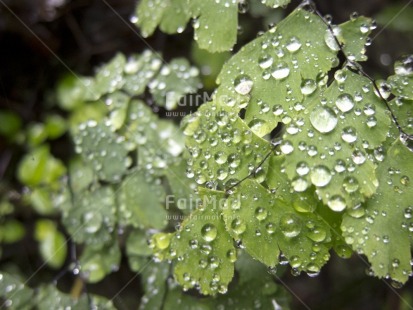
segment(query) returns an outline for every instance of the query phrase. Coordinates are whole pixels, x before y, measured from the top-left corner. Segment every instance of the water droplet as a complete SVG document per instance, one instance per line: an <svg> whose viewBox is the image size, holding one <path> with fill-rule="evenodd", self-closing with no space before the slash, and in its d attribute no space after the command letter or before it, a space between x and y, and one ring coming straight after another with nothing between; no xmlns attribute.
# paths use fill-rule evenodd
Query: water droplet
<svg viewBox="0 0 413 310"><path fill-rule="evenodd" d="M391 92L391 87L386 81L382 80L378 81L376 81L376 84L379 92L379 94L375 88L374 91L375 95L380 98L380 94L384 99L386 99L390 96Z"/></svg>
<svg viewBox="0 0 413 310"><path fill-rule="evenodd" d="M236 78L235 77L234 83L235 91L240 94L243 95L247 95L251 91L253 86L253 82L249 76L245 75L241 75Z"/></svg>
<svg viewBox="0 0 413 310"><path fill-rule="evenodd" d="M395 72L397 75L406 76L410 77L413 76L413 55L402 56L399 60L396 61L394 66Z"/></svg>
<svg viewBox="0 0 413 310"><path fill-rule="evenodd" d="M289 52L294 53L298 51L301 47L302 45L298 38L296 37L291 37L288 42L287 41L286 47Z"/></svg>
<svg viewBox="0 0 413 310"><path fill-rule="evenodd" d="M309 173L310 169L307 163L305 162L299 162L296 167L296 172L301 176L307 175Z"/></svg>
<svg viewBox="0 0 413 310"><path fill-rule="evenodd" d="M348 94L341 94L336 100L335 105L343 112L347 112L351 110L354 106L354 101L352 96Z"/></svg>
<svg viewBox="0 0 413 310"><path fill-rule="evenodd" d="M258 61L259 62L259 66L263 69L266 69L272 66L273 62L273 58L272 57L268 55L263 55L265 56L260 57Z"/></svg>
<svg viewBox="0 0 413 310"><path fill-rule="evenodd" d="M360 32L363 34L365 34L369 32L370 30L370 29L369 25L365 24L362 24L360 27Z"/></svg>
<svg viewBox="0 0 413 310"><path fill-rule="evenodd" d="M280 146L280 149L283 154L290 154L292 151L293 153L294 147L290 141L286 140L284 140Z"/></svg>
<svg viewBox="0 0 413 310"><path fill-rule="evenodd" d="M318 130L318 131L322 133L326 133L330 132L336 127L337 123L337 118L333 110L327 107L322 107L320 106L315 108L312 112L310 116L310 121L314 128Z"/></svg>
<svg viewBox="0 0 413 310"><path fill-rule="evenodd" d="M273 68L271 74L275 79L280 80L285 78L289 76L290 70L288 66L285 62L280 62L274 67Z"/></svg>
<svg viewBox="0 0 413 310"><path fill-rule="evenodd" d="M328 201L328 205L330 209L336 212L340 212L344 210L346 207L346 203L343 197L339 195L333 195Z"/></svg>
<svg viewBox="0 0 413 310"><path fill-rule="evenodd" d="M206 224L202 227L201 232L201 234L204 240L208 242L214 241L217 235L217 228L212 224Z"/></svg>
<svg viewBox="0 0 413 310"><path fill-rule="evenodd" d="M341 136L344 141L348 143L352 143L356 141L357 139L357 134L356 130L352 127L347 127L343 129L342 134Z"/></svg>
<svg viewBox="0 0 413 310"><path fill-rule="evenodd" d="M308 187L308 181L304 179L299 177L294 179L293 179L292 183L293 189L297 192L301 192L305 191Z"/></svg>
<svg viewBox="0 0 413 310"><path fill-rule="evenodd" d="M295 237L299 235L302 227L300 219L295 215L292 213L287 213L280 217L279 226L281 231L285 236L290 238Z"/></svg>
<svg viewBox="0 0 413 310"><path fill-rule="evenodd" d="M377 118L376 120L375 116L369 116L367 119L366 123L369 128L375 127L377 124Z"/></svg>
<svg viewBox="0 0 413 310"><path fill-rule="evenodd" d="M255 212L255 216L257 220L262 221L266 219L268 214L268 212L265 208L261 207L257 207L259 208L256 208Z"/></svg>
<svg viewBox="0 0 413 310"><path fill-rule="evenodd" d="M356 178L352 177L346 177L343 182L343 186L346 192L348 193L352 193L358 190L359 186L359 184Z"/></svg>
<svg viewBox="0 0 413 310"><path fill-rule="evenodd" d="M228 251L226 255L230 262L232 262L232 263L236 261L237 259L237 255L236 250L232 249L228 250Z"/></svg>
<svg viewBox="0 0 413 310"><path fill-rule="evenodd" d="M340 47L337 42L335 38L335 36L336 34L333 35L329 29L326 29L326 31L324 37L325 42L328 47L333 51L339 51L340 49ZM334 30L337 29L339 28L334 28Z"/></svg>
<svg viewBox="0 0 413 310"><path fill-rule="evenodd" d="M311 79L306 79L304 80L303 80L300 87L301 91L302 94L307 96L312 94L317 89L317 85L315 81Z"/></svg>
<svg viewBox="0 0 413 310"><path fill-rule="evenodd" d="M404 217L407 219L411 219L413 214L413 207L411 206L407 207L404 211Z"/></svg>
<svg viewBox="0 0 413 310"><path fill-rule="evenodd" d="M266 225L266 229L267 233L272 234L274 233L276 229L276 225L273 223L271 222Z"/></svg>
<svg viewBox="0 0 413 310"><path fill-rule="evenodd" d="M318 165L313 168L311 172L311 181L315 186L319 187L323 187L327 185L330 181L332 177L330 171L327 167L322 165Z"/></svg>
<svg viewBox="0 0 413 310"><path fill-rule="evenodd" d="M352 159L355 164L360 165L364 163L366 159L366 155L360 150L355 150L352 154Z"/></svg>
<svg viewBox="0 0 413 310"><path fill-rule="evenodd" d="M232 230L238 235L242 234L246 229L246 225L241 219L237 218L232 221L231 226Z"/></svg>
<svg viewBox="0 0 413 310"><path fill-rule="evenodd" d="M314 226L314 228L310 229L310 230L307 235L309 238L315 242L322 242L326 239L327 233L325 229L319 226Z"/></svg>

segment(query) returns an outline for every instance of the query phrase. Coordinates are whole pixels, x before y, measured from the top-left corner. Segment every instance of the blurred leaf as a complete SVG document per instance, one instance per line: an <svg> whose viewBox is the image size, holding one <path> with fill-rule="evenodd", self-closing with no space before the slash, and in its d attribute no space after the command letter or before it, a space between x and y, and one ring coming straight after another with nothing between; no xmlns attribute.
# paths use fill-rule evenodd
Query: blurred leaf
<svg viewBox="0 0 413 310"><path fill-rule="evenodd" d="M88 165L84 163L80 157L72 158L69 164L69 172L70 182L71 188L74 193L79 193L88 188L91 183L93 182L94 178L94 172L92 168Z"/></svg>
<svg viewBox="0 0 413 310"><path fill-rule="evenodd" d="M153 263L148 265L147 268L143 269L142 274L141 282L145 292L145 295L142 297L140 307L139 305L139 310L143 310L162 309L164 302L164 297L166 293L166 282L168 277L170 265L165 262L156 264Z"/></svg>
<svg viewBox="0 0 413 310"><path fill-rule="evenodd" d="M74 110L80 107L84 102L85 95L87 86L91 82L87 79L83 78L70 74L68 74L61 79L58 84L57 89L57 98L59 107L65 110L70 111Z"/></svg>
<svg viewBox="0 0 413 310"><path fill-rule="evenodd" d="M49 189L41 187L37 187L39 188L34 188L29 194L29 198L31 205L37 213L44 215L54 214L56 210L54 208L51 197L52 193Z"/></svg>
<svg viewBox="0 0 413 310"><path fill-rule="evenodd" d="M119 209L122 220L122 223L130 225L139 228L152 228L161 229L165 227L167 222L167 214L163 206L165 199L165 191L159 179L146 175L141 171L136 171L124 179L119 192Z"/></svg>
<svg viewBox="0 0 413 310"><path fill-rule="evenodd" d="M48 115L45 120L44 124L45 126L45 130L49 139L56 139L63 135L67 129L66 120L62 117L58 115L54 114L55 115Z"/></svg>
<svg viewBox="0 0 413 310"><path fill-rule="evenodd" d="M40 253L46 263L51 267L56 269L61 267L64 263L66 258L67 252L67 244L65 236L57 230L56 224L52 221L48 220L37 220L35 228L35 238L39 243Z"/></svg>
<svg viewBox="0 0 413 310"><path fill-rule="evenodd" d="M27 130L27 143L31 146L37 146L41 144L48 138L48 134L46 130L45 125L41 123L37 123L33 124L30 124Z"/></svg>
<svg viewBox="0 0 413 310"><path fill-rule="evenodd" d="M21 117L20 119L19 115L11 111L5 110L0 110L0 135L1 135L10 139L12 139L17 133L21 128L22 124Z"/></svg>
<svg viewBox="0 0 413 310"><path fill-rule="evenodd" d="M127 153L124 142L121 138L111 131L107 125L103 123L98 123L94 121L89 121L79 127L80 131L74 138L76 146L76 150L82 157L84 161L92 167L101 180L116 183L120 181L122 176L126 171L128 166Z"/></svg>
<svg viewBox="0 0 413 310"><path fill-rule="evenodd" d="M32 290L23 284L23 281L17 278L17 277L6 272L0 271L0 298L1 306L6 308L22 310L28 310L32 309L33 304L32 303L34 294ZM2 299L4 300L4 305L2 300Z"/></svg>
<svg viewBox="0 0 413 310"><path fill-rule="evenodd" d="M120 250L116 241L112 241L112 243L98 249L89 246L85 248L79 260L81 267L81 271L83 275L89 283L95 283L101 281L104 277L110 273L118 270L121 258Z"/></svg>
<svg viewBox="0 0 413 310"><path fill-rule="evenodd" d="M0 243L14 243L20 241L24 236L26 232L25 226L20 222L16 220L12 219L4 219L0 225Z"/></svg>
<svg viewBox="0 0 413 310"><path fill-rule="evenodd" d="M43 145L34 149L34 150L24 156L20 163L18 168L17 175L19 181L28 186L33 186L42 184L47 185L52 185L65 173L66 169L62 162L51 155L49 151L49 147L47 145Z"/></svg>

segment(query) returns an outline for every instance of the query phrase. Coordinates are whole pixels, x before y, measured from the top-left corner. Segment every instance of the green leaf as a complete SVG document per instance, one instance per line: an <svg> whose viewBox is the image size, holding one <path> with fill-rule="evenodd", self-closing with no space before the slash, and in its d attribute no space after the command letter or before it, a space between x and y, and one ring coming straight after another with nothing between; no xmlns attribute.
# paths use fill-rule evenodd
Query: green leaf
<svg viewBox="0 0 413 310"><path fill-rule="evenodd" d="M320 98L309 99L302 114L287 127L280 149L286 156L284 167L295 191L302 192L313 184L320 199L334 211L340 212L346 208L351 209L355 208L367 198L374 194L379 183L375 173L375 164L372 158L368 154L370 150L379 146L386 138L391 123L385 107L379 97L375 95L372 83L364 77L344 69L336 73L335 80Z"/></svg>
<svg viewBox="0 0 413 310"><path fill-rule="evenodd" d="M31 205L34 209L34 210L40 214L45 215L49 215L55 213L55 211L52 199L52 192L49 188L45 188L37 187L39 188L34 188L32 192L29 193L29 198Z"/></svg>
<svg viewBox="0 0 413 310"><path fill-rule="evenodd" d="M175 259L174 275L177 282L181 284L185 290L194 287L199 288L200 292L205 295L214 295L219 292L225 293L234 273L234 263L236 259L236 254L232 239L226 231L224 224L220 217L220 211L218 208L219 201L208 199L213 194L204 189L200 196L204 198L202 209L198 209L191 214L182 224L180 229L172 238L170 246L172 255Z"/></svg>
<svg viewBox="0 0 413 310"><path fill-rule="evenodd" d="M216 102L209 102L202 105L197 112L186 117L182 123L183 131L186 136L186 145L192 157L188 162L188 175L195 178L196 183L200 185L206 184L212 188L217 186L222 187L223 183L232 184L248 175L253 167L257 167L270 150L269 143L255 135L243 121L238 116L237 112L228 107L222 107ZM262 166L262 171L256 175L257 180L262 182L264 179L268 162L264 162Z"/></svg>
<svg viewBox="0 0 413 310"><path fill-rule="evenodd" d="M319 216L311 213L299 213L288 203L276 198L266 189L252 180L244 180L227 200L223 212L226 228L233 238L240 241L245 249L251 256L269 266L276 266L279 260L280 250L289 261L292 267L300 271L318 272L328 259L331 239L330 229Z"/></svg>
<svg viewBox="0 0 413 310"><path fill-rule="evenodd" d="M40 123L29 124L27 131L27 143L31 146L37 146L41 144L47 139L48 135L44 124Z"/></svg>
<svg viewBox="0 0 413 310"><path fill-rule="evenodd" d="M148 238L145 232L146 231L134 229L129 233L126 243L126 252L130 268L134 271L138 272L149 262L148 257L152 254L152 250L149 247L147 242Z"/></svg>
<svg viewBox="0 0 413 310"><path fill-rule="evenodd" d="M5 244L10 243L14 243L19 241L25 236L26 230L24 225L19 221L13 219L9 219L4 221L3 223L3 219L0 228L0 242Z"/></svg>
<svg viewBox="0 0 413 310"><path fill-rule="evenodd" d="M142 171L135 171L130 176L126 177L122 183L119 193L118 199L119 203L120 219L123 224L133 225L134 227L163 229L167 223L167 214L163 206L165 199L165 192L159 179L146 174Z"/></svg>
<svg viewBox="0 0 413 310"><path fill-rule="evenodd" d="M304 108L300 102L306 97L315 98L326 82L326 74L333 66L337 64L336 51L329 49L323 39L328 29L324 22L317 16L301 9L297 9L273 28L244 47L226 63L218 77L219 86L216 96L218 102L237 110L242 108L246 109L245 121L254 133L262 137L270 132L280 122L287 123Z"/></svg>
<svg viewBox="0 0 413 310"><path fill-rule="evenodd" d="M124 55L119 53L109 62L100 67L97 72L94 79L90 81L90 85L86 94L86 100L90 101L94 101L99 99L105 94L114 92L119 89L123 86L125 82L123 78L123 73L126 63L126 59Z"/></svg>
<svg viewBox="0 0 413 310"><path fill-rule="evenodd" d="M35 149L29 153L24 156L20 163L18 168L17 175L19 181L28 186L33 186L42 184L47 185L53 185L65 172L65 167L60 160L53 157L50 153L49 148L46 144Z"/></svg>
<svg viewBox="0 0 413 310"><path fill-rule="evenodd" d="M336 36L340 43L344 44L343 49L346 55L350 60L355 61L363 61L367 60L367 56L365 54L366 50L365 47L367 40L368 36L371 32L372 26L372 19L361 16L360 17L354 18L342 24L335 28L333 28Z"/></svg>
<svg viewBox="0 0 413 310"><path fill-rule="evenodd" d="M71 190L75 193L79 193L88 188L94 180L94 172L92 168L88 165L84 164L80 157L75 157L70 161L69 166L69 174Z"/></svg>
<svg viewBox="0 0 413 310"><path fill-rule="evenodd" d="M219 2L212 0L196 0L192 1L178 0L158 1L160 0L144 0L139 3L136 11L137 15L136 23L141 29L142 35L146 37L152 34L158 25L160 25L161 30L167 33L179 33L183 31L187 22L190 17L196 18L193 24L195 32L194 36L201 48L214 52L225 51L231 49L236 42L238 19L238 7L236 1Z"/></svg>
<svg viewBox="0 0 413 310"><path fill-rule="evenodd" d="M87 247L84 250L79 260L80 261L82 276L90 283L95 283L101 281L104 277L113 272L118 270L121 258L121 253L119 249L118 245L116 241L112 241L111 243L99 248Z"/></svg>
<svg viewBox="0 0 413 310"><path fill-rule="evenodd" d="M23 284L23 282L14 275L10 274L6 272L0 271L0 296L4 301L4 305L2 300L2 306L8 307L12 306L14 310L15 309L27 310L32 309L32 301L34 293L30 288Z"/></svg>
<svg viewBox="0 0 413 310"><path fill-rule="evenodd" d="M62 117L58 115L55 115L51 114L53 115L48 115L45 120L45 130L49 139L56 139L63 135L66 131L67 127L66 120Z"/></svg>
<svg viewBox="0 0 413 310"><path fill-rule="evenodd" d="M378 176L381 181L376 194L366 202L364 216L357 218L345 215L343 219L342 229L346 242L351 245L358 253L366 255L376 276L382 278L389 277L395 281L403 283L407 281L412 270L411 263L411 241L413 229L413 222L412 218L413 210L413 190L410 183L413 178L413 166L404 164L411 162L413 158L412 153L397 139L388 150L382 163L378 168Z"/></svg>
<svg viewBox="0 0 413 310"><path fill-rule="evenodd" d="M65 236L60 232L58 230L56 225L53 221L47 220L37 220L35 228L35 238L39 243L39 247L40 253L44 261L51 267L56 269L61 267L64 263L66 259L67 253L67 244Z"/></svg>
<svg viewBox="0 0 413 310"><path fill-rule="evenodd" d="M125 83L123 89L131 95L139 95L143 94L146 88L149 83L158 73L162 65L162 60L159 54L154 53L146 49L141 55L134 55L129 58L126 64L124 69L125 75L124 74Z"/></svg>
<svg viewBox="0 0 413 310"><path fill-rule="evenodd" d="M413 100L413 55L402 56L398 61L395 62L394 67L395 71L395 75L389 77L388 81L391 87L391 92L395 95L400 97L403 99Z"/></svg>
<svg viewBox="0 0 413 310"><path fill-rule="evenodd" d="M18 133L22 126L22 121L20 117L15 113L11 111L5 110L0 110L0 135L10 138L11 138Z"/></svg>
<svg viewBox="0 0 413 310"><path fill-rule="evenodd" d="M74 241L78 243L84 243L96 247L101 247L112 240L112 233L115 227L116 221L116 214L115 193L111 187L105 186L91 191L87 191L80 195L75 195L73 206L70 200L65 202L67 205L64 210L63 217L63 223Z"/></svg>
<svg viewBox="0 0 413 310"><path fill-rule="evenodd" d="M186 161L182 160L177 164L169 166L166 171L166 175L173 195L166 196L167 209L169 210L170 206L172 203L180 210L184 213L187 214L193 211L197 206L196 201L197 203L198 196L195 192L196 188L195 182L187 177L185 170L186 170Z"/></svg>
<svg viewBox="0 0 413 310"><path fill-rule="evenodd" d="M165 107L168 111L177 108L180 99L186 94L196 92L199 81L198 74L199 76L199 71L196 67L191 67L189 63L186 59L181 58L172 60L169 64L164 65L157 76L148 84L149 89L154 98L155 102L160 106Z"/></svg>
<svg viewBox="0 0 413 310"><path fill-rule="evenodd" d="M289 3L290 3L291 0L261 0L262 3L272 8L284 7L285 6Z"/></svg>
<svg viewBox="0 0 413 310"><path fill-rule="evenodd" d="M70 74L68 74L61 79L58 84L56 94L58 102L59 107L63 109L68 111L72 111L80 107L84 103L85 95L87 91L86 87L91 82L87 79L83 78Z"/></svg>
<svg viewBox="0 0 413 310"><path fill-rule="evenodd" d="M143 269L141 281L145 291L145 293L140 303L139 310L162 309L164 297L166 293L166 286L167 280L169 273L169 264L165 262L156 264L153 263L148 265L147 268Z"/></svg>
<svg viewBox="0 0 413 310"><path fill-rule="evenodd" d="M128 152L121 137L118 136L110 130L107 124L99 123L93 121L89 121L84 123L79 127L80 131L74 138L76 146L76 150L83 158L86 163L92 167L101 180L115 183L119 182L126 171L129 164L126 156Z"/></svg>

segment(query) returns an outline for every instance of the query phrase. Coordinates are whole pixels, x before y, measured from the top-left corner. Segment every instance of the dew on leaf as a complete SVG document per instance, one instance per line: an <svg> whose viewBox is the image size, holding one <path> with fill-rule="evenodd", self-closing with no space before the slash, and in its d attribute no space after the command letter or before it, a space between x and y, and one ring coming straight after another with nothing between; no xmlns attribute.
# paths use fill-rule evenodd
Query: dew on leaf
<svg viewBox="0 0 413 310"><path fill-rule="evenodd" d="M347 193L352 193L358 190L359 186L359 184L356 178L352 177L347 177L344 179L343 186L344 188Z"/></svg>
<svg viewBox="0 0 413 310"><path fill-rule="evenodd" d="M346 203L343 197L339 195L333 195L328 201L328 205L330 209L336 212L340 212L344 210L346 207Z"/></svg>
<svg viewBox="0 0 413 310"><path fill-rule="evenodd" d="M312 168L311 175L310 174L311 181L315 186L319 187L323 187L329 184L330 181L332 177L330 170L325 166L323 165L319 165Z"/></svg>
<svg viewBox="0 0 413 310"><path fill-rule="evenodd" d="M338 121L336 115L333 110L327 107L321 107L319 106L314 109L311 113L310 117L310 121L314 128L318 130L319 132L323 133L327 133L332 131L336 126Z"/></svg>
<svg viewBox="0 0 413 310"><path fill-rule="evenodd" d="M278 104L274 106L273 107L273 114L276 116L280 116L284 111L282 106Z"/></svg>
<svg viewBox="0 0 413 310"><path fill-rule="evenodd" d="M303 176L308 174L310 170L310 169L307 163L305 162L299 162L296 167L296 171L298 175Z"/></svg>
<svg viewBox="0 0 413 310"><path fill-rule="evenodd" d="M413 76L413 55L402 56L399 60L396 61L394 65L395 73L398 75L410 77Z"/></svg>
<svg viewBox="0 0 413 310"><path fill-rule="evenodd" d="M335 36L336 34L333 35L329 29L326 29L325 35L324 36L324 40L327 46L333 51L339 51L340 49L340 47L337 42ZM339 28L335 28L333 29L337 29Z"/></svg>
<svg viewBox="0 0 413 310"><path fill-rule="evenodd" d="M348 126L350 127L345 127L342 132L341 137L344 141L348 143L352 143L356 141L357 139L357 133L354 127L352 127Z"/></svg>
<svg viewBox="0 0 413 310"><path fill-rule="evenodd" d="M286 45L287 50L292 53L294 53L298 51L301 47L302 45L298 38L296 37L291 37L288 41Z"/></svg>
<svg viewBox="0 0 413 310"><path fill-rule="evenodd" d="M246 229L246 225L241 219L237 218L233 220L231 224L231 227L235 234L239 235L243 233Z"/></svg>
<svg viewBox="0 0 413 310"><path fill-rule="evenodd" d="M302 227L301 221L300 220L297 216L292 213L287 213L283 215L282 215L279 221L279 227L281 231L286 237L290 238L298 236L300 234Z"/></svg>
<svg viewBox="0 0 413 310"><path fill-rule="evenodd" d="M312 79L306 79L304 80L303 80L300 86L300 89L302 94L307 96L312 94L317 89L317 85L315 81Z"/></svg>
<svg viewBox="0 0 413 310"><path fill-rule="evenodd" d="M411 219L413 214L413 207L411 206L407 207L404 211L404 217L407 219Z"/></svg>
<svg viewBox="0 0 413 310"><path fill-rule="evenodd" d="M355 164L360 165L364 163L366 159L366 154L359 150L355 150L352 154L352 159Z"/></svg>
<svg viewBox="0 0 413 310"><path fill-rule="evenodd" d="M268 213L267 209L262 207L257 207L259 208L256 208L255 212L255 216L257 220L262 221L266 219L268 215Z"/></svg>
<svg viewBox="0 0 413 310"><path fill-rule="evenodd" d="M294 179L293 180L291 184L296 192L301 192L305 191L308 187L309 184L308 184L307 180L299 177Z"/></svg>
<svg viewBox="0 0 413 310"><path fill-rule="evenodd" d="M345 94L347 93L339 95L335 102L336 105L338 109L339 109L343 112L347 112L351 110L354 106L354 101L353 97L349 94Z"/></svg>
<svg viewBox="0 0 413 310"><path fill-rule="evenodd" d="M259 65L262 69L266 69L272 66L273 62L273 58L269 55L264 55L260 57L258 61Z"/></svg>
<svg viewBox="0 0 413 310"><path fill-rule="evenodd" d="M212 224L206 224L202 227L201 232L201 234L203 239L208 242L214 241L217 235L217 228Z"/></svg>
<svg viewBox="0 0 413 310"><path fill-rule="evenodd" d="M236 77L234 81L234 85L235 89L236 92L242 95L246 95L249 94L252 89L253 85L253 81L251 79L248 75L241 75L237 77Z"/></svg>
<svg viewBox="0 0 413 310"><path fill-rule="evenodd" d="M285 78L289 76L290 72L290 70L288 66L285 62L281 62L274 66L273 67L271 73L271 74L276 80L280 80Z"/></svg>
<svg viewBox="0 0 413 310"><path fill-rule="evenodd" d="M287 140L284 140L282 144L280 145L280 149L283 154L289 154L293 152L294 148L291 142Z"/></svg>
<svg viewBox="0 0 413 310"><path fill-rule="evenodd" d="M377 120L375 116L369 116L367 119L366 123L369 128L375 127L377 124Z"/></svg>
<svg viewBox="0 0 413 310"><path fill-rule="evenodd" d="M385 99L386 99L390 96L391 92L391 87L386 81L382 80L378 81L376 81L376 83L378 90L374 89L374 92L378 98L382 97Z"/></svg>

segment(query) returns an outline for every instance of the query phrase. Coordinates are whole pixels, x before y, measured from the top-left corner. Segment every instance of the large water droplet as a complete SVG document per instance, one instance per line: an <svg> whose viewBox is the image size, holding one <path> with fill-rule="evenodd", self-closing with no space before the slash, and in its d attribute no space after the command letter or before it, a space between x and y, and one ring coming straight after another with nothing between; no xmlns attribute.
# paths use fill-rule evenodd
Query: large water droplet
<svg viewBox="0 0 413 310"><path fill-rule="evenodd" d="M236 233L237 235L241 234L245 231L246 227L246 225L241 219L237 218L238 219L234 219L231 224L231 227L235 234Z"/></svg>
<svg viewBox="0 0 413 310"><path fill-rule="evenodd" d="M327 167L322 165L318 165L313 168L311 172L311 181L315 186L322 187L326 186L330 181L332 177L330 171Z"/></svg>
<svg viewBox="0 0 413 310"><path fill-rule="evenodd" d="M313 94L317 87L315 80L310 79L306 79L304 80L303 80L300 87L301 91L302 94L307 96L308 95Z"/></svg>
<svg viewBox="0 0 413 310"><path fill-rule="evenodd" d="M336 100L336 106L343 112L347 112L351 110L354 106L354 101L352 96L348 94L341 94Z"/></svg>
<svg viewBox="0 0 413 310"><path fill-rule="evenodd" d="M410 77L413 76L413 55L402 56L399 60L396 61L394 66L395 72L397 75L406 76Z"/></svg>
<svg viewBox="0 0 413 310"><path fill-rule="evenodd" d="M343 197L339 195L333 195L328 201L328 205L330 209L336 212L340 212L344 210L346 207L346 203Z"/></svg>
<svg viewBox="0 0 413 310"><path fill-rule="evenodd" d="M259 208L256 208L255 212L255 216L257 220L262 221L266 219L268 214L268 212L265 208L261 207L257 207Z"/></svg>
<svg viewBox="0 0 413 310"><path fill-rule="evenodd" d="M351 193L352 193L358 190L359 186L359 184L356 178L352 177L346 177L343 182L343 186L346 192Z"/></svg>
<svg viewBox="0 0 413 310"><path fill-rule="evenodd" d="M343 129L342 134L341 136L344 141L348 143L352 143L356 141L357 139L357 135L356 130L352 127L347 127Z"/></svg>
<svg viewBox="0 0 413 310"><path fill-rule="evenodd" d="M339 51L340 49L340 48L336 40L334 35L333 34L329 29L326 29L326 31L324 37L325 42L328 47L333 51Z"/></svg>
<svg viewBox="0 0 413 310"><path fill-rule="evenodd" d="M287 42L286 47L289 52L294 53L298 51L301 47L302 45L298 38L296 37L291 37L289 41Z"/></svg>
<svg viewBox="0 0 413 310"><path fill-rule="evenodd" d="M300 219L295 215L292 213L286 213L280 218L279 225L281 231L285 236L290 238L298 236L300 234L302 226Z"/></svg>
<svg viewBox="0 0 413 310"><path fill-rule="evenodd" d="M266 69L272 66L273 62L273 58L272 57L268 55L263 55L265 56L260 57L258 61L259 62L259 66L263 69Z"/></svg>
<svg viewBox="0 0 413 310"><path fill-rule="evenodd" d="M280 62L274 67L271 73L271 74L275 79L280 80L285 78L289 76L290 70L288 66L285 62Z"/></svg>
<svg viewBox="0 0 413 310"><path fill-rule="evenodd" d="M247 95L251 91L253 86L253 82L249 76L245 75L241 75L236 78L235 77L234 83L235 91L240 94L243 95Z"/></svg>
<svg viewBox="0 0 413 310"><path fill-rule="evenodd" d="M312 112L310 116L310 121L314 128L318 130L318 131L322 133L326 133L330 132L336 127L337 123L337 119L336 115L333 110L327 107L322 107L320 106L315 108Z"/></svg>
<svg viewBox="0 0 413 310"><path fill-rule="evenodd" d="M214 241L217 235L217 228L212 224L206 224L202 227L201 232L201 234L204 240L208 242Z"/></svg>

